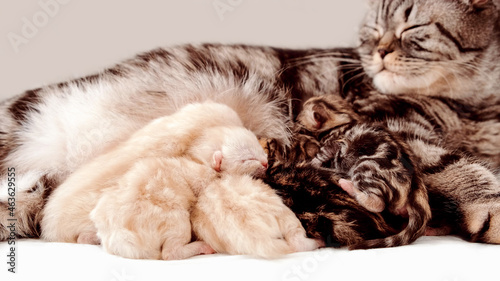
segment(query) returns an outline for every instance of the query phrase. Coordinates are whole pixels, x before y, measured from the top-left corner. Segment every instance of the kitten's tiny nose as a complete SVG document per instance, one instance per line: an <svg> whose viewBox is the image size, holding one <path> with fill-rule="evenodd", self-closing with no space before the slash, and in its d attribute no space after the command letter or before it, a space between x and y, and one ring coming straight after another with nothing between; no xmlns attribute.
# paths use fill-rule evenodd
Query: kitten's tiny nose
<svg viewBox="0 0 500 281"><path fill-rule="evenodd" d="M267 162L263 162L261 163L264 168L267 169L268 167L268 163Z"/></svg>

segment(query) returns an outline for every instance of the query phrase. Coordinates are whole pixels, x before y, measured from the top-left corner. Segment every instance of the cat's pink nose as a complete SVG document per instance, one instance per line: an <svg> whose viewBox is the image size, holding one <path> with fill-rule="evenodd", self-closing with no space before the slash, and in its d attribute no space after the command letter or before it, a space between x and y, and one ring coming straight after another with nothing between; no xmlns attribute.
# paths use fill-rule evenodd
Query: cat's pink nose
<svg viewBox="0 0 500 281"><path fill-rule="evenodd" d="M268 162L263 162L261 163L264 168L267 169L268 167Z"/></svg>
<svg viewBox="0 0 500 281"><path fill-rule="evenodd" d="M377 50L381 58L383 59L389 54L393 51L385 47L379 47L378 50Z"/></svg>

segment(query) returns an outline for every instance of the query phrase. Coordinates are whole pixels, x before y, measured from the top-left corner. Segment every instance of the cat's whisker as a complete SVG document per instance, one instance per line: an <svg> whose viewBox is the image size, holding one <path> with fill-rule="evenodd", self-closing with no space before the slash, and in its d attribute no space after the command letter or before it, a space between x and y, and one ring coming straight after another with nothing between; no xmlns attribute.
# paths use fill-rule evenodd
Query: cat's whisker
<svg viewBox="0 0 500 281"><path fill-rule="evenodd" d="M472 64L469 62L454 62L455 66L454 68L452 65L451 69L457 72L459 71L459 68L457 67L463 67L473 72L477 73L482 76L488 77L488 79L493 79L493 74L486 71L477 66Z"/></svg>
<svg viewBox="0 0 500 281"><path fill-rule="evenodd" d="M346 62L350 63L354 65L358 65L359 61L351 59L347 59L330 57L317 57L317 58L301 61L299 61L291 63L287 62L286 66L282 69L286 70L297 67L298 66L315 63L320 62L329 62L327 61L336 62Z"/></svg>
<svg viewBox="0 0 500 281"><path fill-rule="evenodd" d="M346 57L347 56L351 56L351 53L345 52L341 52L335 51L337 52L326 52L318 53L290 59L287 61L295 62L293 61L307 60L317 58L327 57L331 58L348 59L350 58Z"/></svg>
<svg viewBox="0 0 500 281"><path fill-rule="evenodd" d="M359 73L355 75L354 75L347 80L343 83L343 87L342 90L346 90L345 89L344 87L350 83L350 82L355 80L359 78L364 76L365 74L366 73L363 72ZM351 72L358 71L356 70L352 70ZM346 75L344 73L344 75L342 77Z"/></svg>

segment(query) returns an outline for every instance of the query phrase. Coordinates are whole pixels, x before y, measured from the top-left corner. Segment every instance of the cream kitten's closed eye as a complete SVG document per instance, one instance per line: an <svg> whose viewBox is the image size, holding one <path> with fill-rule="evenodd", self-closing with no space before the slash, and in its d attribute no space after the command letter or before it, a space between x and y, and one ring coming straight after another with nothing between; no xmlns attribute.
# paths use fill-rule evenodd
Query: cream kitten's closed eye
<svg viewBox="0 0 500 281"><path fill-rule="evenodd" d="M210 165L215 171L241 175L244 174L260 177L264 176L268 165L267 155L255 135L250 131L242 127L215 127L206 130L203 136L198 141L190 153L199 161Z"/></svg>
<svg viewBox="0 0 500 281"><path fill-rule="evenodd" d="M264 176L268 166L267 156L255 137L254 135L252 139L248 138L248 141L239 143L236 145L223 146L222 151L223 158L222 159L221 170L234 174L246 174L260 177Z"/></svg>

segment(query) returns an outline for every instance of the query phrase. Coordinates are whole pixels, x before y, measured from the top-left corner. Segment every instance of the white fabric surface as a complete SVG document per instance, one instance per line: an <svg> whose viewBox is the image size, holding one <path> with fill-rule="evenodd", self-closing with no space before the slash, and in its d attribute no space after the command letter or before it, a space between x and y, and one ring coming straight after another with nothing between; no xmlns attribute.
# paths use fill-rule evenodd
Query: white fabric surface
<svg viewBox="0 0 500 281"><path fill-rule="evenodd" d="M177 261L134 260L117 257L104 252L100 246L59 243L49 243L37 240L16 240L16 274L7 271L8 266L4 261L0 267L0 280L64 280L71 281L75 280L96 281L182 280L249 280L262 281L266 280L281 281L322 280L402 280L406 281L417 280L430 280L447 281L470 280L478 281L493 280L500 280L500 245L489 245L466 242L454 237L422 237L412 245L387 249L380 249L349 251L345 249L323 249L311 252L291 254L275 260L266 260L244 256L215 255L194 257L190 259ZM9 248L8 242L1 242L0 247L0 254L6 261Z"/></svg>

